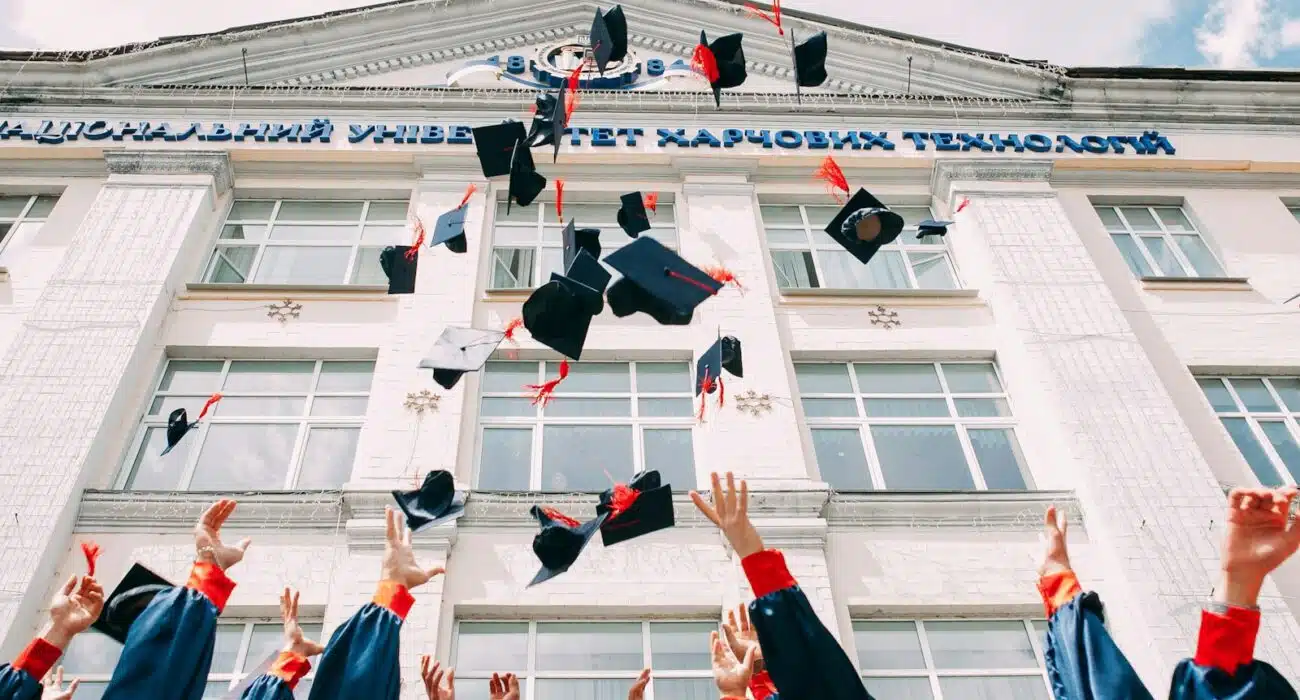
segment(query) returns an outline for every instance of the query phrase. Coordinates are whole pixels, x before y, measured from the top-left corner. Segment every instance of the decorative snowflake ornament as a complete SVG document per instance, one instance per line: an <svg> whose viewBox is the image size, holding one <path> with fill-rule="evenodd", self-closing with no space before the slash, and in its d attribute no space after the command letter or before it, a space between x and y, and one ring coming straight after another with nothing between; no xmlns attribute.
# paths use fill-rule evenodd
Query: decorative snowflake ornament
<svg viewBox="0 0 1300 700"><path fill-rule="evenodd" d="M439 405L440 396L427 389L417 392L408 393L404 404L406 409L413 411L422 416L425 411L433 412L437 412Z"/></svg>
<svg viewBox="0 0 1300 700"><path fill-rule="evenodd" d="M878 305L874 310L869 311L869 315L872 325L882 326L886 329L891 329L902 325L898 312Z"/></svg>
<svg viewBox="0 0 1300 700"><path fill-rule="evenodd" d="M759 394L752 389L743 394L736 394L734 397L734 404L739 411L748 413L753 417L758 417L772 410L772 398L770 394Z"/></svg>
<svg viewBox="0 0 1300 700"><path fill-rule="evenodd" d="M287 323L288 320L299 318L302 304L296 303L289 299L286 299L280 302L267 305L267 316L278 321L282 324Z"/></svg>

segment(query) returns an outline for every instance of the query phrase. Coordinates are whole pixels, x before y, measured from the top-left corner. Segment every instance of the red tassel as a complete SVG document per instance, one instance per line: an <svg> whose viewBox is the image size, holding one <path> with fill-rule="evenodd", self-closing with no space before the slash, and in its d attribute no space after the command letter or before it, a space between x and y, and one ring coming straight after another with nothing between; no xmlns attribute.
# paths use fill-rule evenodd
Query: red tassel
<svg viewBox="0 0 1300 700"><path fill-rule="evenodd" d="M718 390L719 394L718 401L718 408L720 409L725 406L725 385L721 373L718 378Z"/></svg>
<svg viewBox="0 0 1300 700"><path fill-rule="evenodd" d="M838 193L841 189L847 195L850 191L848 182L842 170L831 156L827 156L814 174L815 178L826 182L833 197L840 203L844 201Z"/></svg>
<svg viewBox="0 0 1300 700"><path fill-rule="evenodd" d="M744 7L747 14L767 21L775 26L778 30L779 35L784 36L784 31L782 26L780 0L773 0L773 15L767 14L751 3L747 3Z"/></svg>
<svg viewBox="0 0 1300 700"><path fill-rule="evenodd" d="M701 390L700 407L697 413L697 420L703 422L705 418L707 399L708 394L714 389L714 380L709 374L707 368L701 380Z"/></svg>
<svg viewBox="0 0 1300 700"><path fill-rule="evenodd" d="M613 520L630 508L641 494L641 492L624 484L616 484L613 488L613 492L609 506L609 519Z"/></svg>
<svg viewBox="0 0 1300 700"><path fill-rule="evenodd" d="M533 398L532 404L535 405L540 402L544 408L553 398L553 394L559 383L566 379L569 373L569 365L567 359L561 362L559 369L559 376L555 379L549 380L542 384L538 385L527 385L527 388L535 392Z"/></svg>
<svg viewBox="0 0 1300 700"><path fill-rule="evenodd" d="M472 196L477 190L476 184L471 183L467 188L466 192L463 198L457 208L464 207L468 202Z"/></svg>
<svg viewBox="0 0 1300 700"><path fill-rule="evenodd" d="M707 45L703 44L698 44L694 51L691 63L691 69L695 72L700 74L708 80L710 84L716 83L719 79L720 75L715 56Z"/></svg>
<svg viewBox="0 0 1300 700"><path fill-rule="evenodd" d="M214 393L204 404L196 421L201 420L205 417L211 407L222 399L223 395L220 393Z"/></svg>
<svg viewBox="0 0 1300 700"><path fill-rule="evenodd" d="M417 215L413 220L414 230L416 235L413 243L409 250L405 253L405 258L409 261L414 260L420 248L424 244L426 237L426 230L421 219Z"/></svg>
<svg viewBox="0 0 1300 700"><path fill-rule="evenodd" d="M558 522L571 528L576 528L580 526L579 522L573 518L562 513L550 507L544 507L540 509L547 517L554 521Z"/></svg>
<svg viewBox="0 0 1300 700"><path fill-rule="evenodd" d="M743 295L745 289L736 276L729 270L722 266L709 267L704 270L708 275L716 281L724 285L732 283L739 289Z"/></svg>
<svg viewBox="0 0 1300 700"><path fill-rule="evenodd" d="M80 544L87 563L88 569L88 576L93 577L95 574L96 562L101 552L100 546L96 543L92 541L85 541Z"/></svg>
<svg viewBox="0 0 1300 700"><path fill-rule="evenodd" d="M968 198L963 198L956 209L956 213L960 213L969 205L970 201Z"/></svg>
<svg viewBox="0 0 1300 700"><path fill-rule="evenodd" d="M564 221L563 210L563 201L564 183L563 179L557 178L555 182L556 188L556 205L557 215L562 225Z"/></svg>
<svg viewBox="0 0 1300 700"><path fill-rule="evenodd" d="M657 205L659 198L659 192L653 192L644 196L644 206L653 213L657 213Z"/></svg>
<svg viewBox="0 0 1300 700"><path fill-rule="evenodd" d="M504 339L512 342L516 342L514 335L516 330L523 327L524 323L522 317L515 317L507 323L504 329Z"/></svg>
<svg viewBox="0 0 1300 700"><path fill-rule="evenodd" d="M583 71L586 66L586 60L584 60L570 73L567 79L567 87L565 97L566 101L565 106L565 117L566 123L570 120L579 103L579 93L581 76Z"/></svg>
<svg viewBox="0 0 1300 700"><path fill-rule="evenodd" d="M666 273L669 277L683 281L693 285L713 295L717 295L717 291L713 289L706 284L687 276L672 270L667 270Z"/></svg>

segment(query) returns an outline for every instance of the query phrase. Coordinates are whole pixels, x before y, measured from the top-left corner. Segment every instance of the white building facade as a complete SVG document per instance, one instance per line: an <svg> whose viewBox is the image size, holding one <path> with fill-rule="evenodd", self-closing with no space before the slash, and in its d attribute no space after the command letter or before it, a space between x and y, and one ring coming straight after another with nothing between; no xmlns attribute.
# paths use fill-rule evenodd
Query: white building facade
<svg viewBox="0 0 1300 700"><path fill-rule="evenodd" d="M830 34L829 82L794 99L785 40L726 0L626 0L632 54L583 96L557 162L537 148L538 169L553 182L533 206L504 211L504 181L482 178L468 128L528 115L537 86L565 72L597 6L576 0L400 1L373 8L89 54L0 54L0 506L0 650L12 657L40 626L53 588L84 567L80 541L101 544L100 578L111 586L135 560L178 582L192 557L191 525L217 493L240 500L228 530L254 539L220 629L210 686L215 698L278 643L277 593L294 585L323 636L369 598L378 573L384 504L430 469L449 469L473 494L465 518L415 536L418 555L449 573L421 589L403 631L404 697L417 698L419 653L455 664L461 698L486 697L485 673L521 672L530 698L620 698L643 665L656 669L651 700L711 698L706 633L749 593L737 559L684 495L716 469L749 479L756 520L880 698L1047 698L1035 571L1041 513L1052 502L1069 509L1073 559L1086 586L1103 594L1113 632L1156 695L1194 644L1200 608L1216 581L1225 487L1300 480L1300 232L1300 143L1292 137L1300 95L1294 74L1057 68L787 11L786 29ZM535 285L561 265L555 179L564 179L565 216L599 228L606 253L629 241L613 221L620 193L660 192L652 235L698 265L726 265L741 281L699 308L690 326L664 327L645 316L596 318L581 361L544 412L522 387L553 376L560 357L523 334L449 392L416 365L446 326L505 327ZM569 573L533 589L533 502L585 517L601 490L643 468L659 469L677 492L676 528L607 549L595 543ZM813 174L825 156L907 218L909 231L862 268L820 232L838 205ZM467 253L423 249L414 294L388 295L378 251L412 242L411 214L430 222L459 203L471 183ZM1259 655L1292 676L1300 671L1300 569L1289 564L1266 587ZM712 36L743 30L751 78L715 108L706 86L684 68L701 27ZM746 369L698 419L691 371L719 331L742 339ZM94 699L116 658L111 641L84 634L64 661ZM168 457L160 458L167 413L181 405L194 414L214 391L225 394L215 413ZM944 239L917 240L914 224L927 217L956 220Z"/></svg>

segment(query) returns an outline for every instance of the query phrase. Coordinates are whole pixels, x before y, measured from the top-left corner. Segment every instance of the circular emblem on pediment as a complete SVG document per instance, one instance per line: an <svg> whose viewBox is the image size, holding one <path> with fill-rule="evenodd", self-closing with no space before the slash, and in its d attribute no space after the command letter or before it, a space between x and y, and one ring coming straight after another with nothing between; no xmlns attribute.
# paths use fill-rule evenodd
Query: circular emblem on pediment
<svg viewBox="0 0 1300 700"><path fill-rule="evenodd" d="M552 74L568 75L591 56L585 44L569 42L540 50L537 61L541 69ZM603 75L596 70L593 62L589 63L582 73L582 81L618 79L637 70L637 60L631 49L621 61L613 62L607 65Z"/></svg>

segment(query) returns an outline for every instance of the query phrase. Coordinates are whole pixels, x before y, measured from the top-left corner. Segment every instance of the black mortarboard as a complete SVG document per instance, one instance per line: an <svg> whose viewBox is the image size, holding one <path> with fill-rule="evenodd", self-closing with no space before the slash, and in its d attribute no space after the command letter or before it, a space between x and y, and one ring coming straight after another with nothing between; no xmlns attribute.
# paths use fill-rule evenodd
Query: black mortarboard
<svg viewBox="0 0 1300 700"><path fill-rule="evenodd" d="M891 211L865 189L860 188L824 230L863 264L867 264L880 247L896 240L905 224L901 216ZM868 236L872 236L871 240L862 240L859 236L859 229Z"/></svg>
<svg viewBox="0 0 1300 700"><path fill-rule="evenodd" d="M707 350L703 353L697 362L695 382L695 392L697 396L703 392L712 394L719 388L718 381L724 369L735 377L743 377L743 370L740 347L740 341L733 336L721 337Z"/></svg>
<svg viewBox="0 0 1300 700"><path fill-rule="evenodd" d="M526 142L521 139L514 144L514 152L511 163L508 189L507 208L507 215L510 211L512 201L516 201L521 206L529 206L545 188L548 180L536 171L531 152Z"/></svg>
<svg viewBox="0 0 1300 700"><path fill-rule="evenodd" d="M464 515L468 492L455 490L454 480L450 472L443 470L435 470L427 474L420 488L410 491L399 491L395 490L391 492L399 506L406 516L407 526L415 532Z"/></svg>
<svg viewBox="0 0 1300 700"><path fill-rule="evenodd" d="M413 249L409 246L389 246L382 251L379 258L380 265L389 280L388 294L410 294L414 292L418 260L418 255L408 257L407 252Z"/></svg>
<svg viewBox="0 0 1300 700"><path fill-rule="evenodd" d="M603 74L609 63L624 60L628 46L626 20L621 6L616 6L604 14L598 9L591 29L589 38L598 71Z"/></svg>
<svg viewBox="0 0 1300 700"><path fill-rule="evenodd" d="M568 114L566 107L567 86L562 84L556 93L545 93L538 96L535 103L535 113L525 141L531 147L546 145L553 145L553 162L558 159L558 151L567 128Z"/></svg>
<svg viewBox="0 0 1300 700"><path fill-rule="evenodd" d="M948 226L952 225L955 222L949 221L939 221L930 219L919 222L916 237L919 239L934 235L942 237L946 235Z"/></svg>
<svg viewBox="0 0 1300 700"><path fill-rule="evenodd" d="M462 206L444 213L436 221L434 234L429 244L431 248L440 244L445 244L448 249L454 253L462 254L467 252L467 241L464 230L464 224L467 211L467 206Z"/></svg>
<svg viewBox="0 0 1300 700"><path fill-rule="evenodd" d="M587 312L589 302L584 301L568 284L553 280L537 288L525 302L522 308L522 315L524 326L536 341L574 360L579 360L593 316Z"/></svg>
<svg viewBox="0 0 1300 700"><path fill-rule="evenodd" d="M211 407L221 399L221 393L212 395L204 404L196 421L190 422L185 408L178 408L169 413L166 434L166 446L160 456L166 456L190 430L198 427L199 423L206 415Z"/></svg>
<svg viewBox="0 0 1300 700"><path fill-rule="evenodd" d="M625 276L610 288L610 303L617 316L624 316L639 310L649 313L662 323L661 317L676 319L689 316L697 306L718 293L723 285L652 238L639 238L607 256L605 262ZM649 296L644 296L626 289L627 284L639 287ZM645 306L658 307L655 314Z"/></svg>
<svg viewBox="0 0 1300 700"><path fill-rule="evenodd" d="M515 143L526 140L527 135L522 122L511 120L498 124L481 127L477 127L472 130L476 150L484 176L489 178L509 174L511 170L512 157Z"/></svg>
<svg viewBox="0 0 1300 700"><path fill-rule="evenodd" d="M801 87L817 87L823 84L828 76L825 66L828 50L826 32L819 32L793 48L796 84Z"/></svg>
<svg viewBox="0 0 1300 700"><path fill-rule="evenodd" d="M609 287L606 297L611 310L617 318L623 318L638 312L646 313L662 325L689 325L693 318L693 310L680 313L664 302L655 298L647 291L624 278L619 280Z"/></svg>
<svg viewBox="0 0 1300 700"><path fill-rule="evenodd" d="M125 644L130 627L143 612L156 595L175 586L139 563L135 563L106 600L100 616L93 624L94 628L120 643Z"/></svg>
<svg viewBox="0 0 1300 700"><path fill-rule="evenodd" d="M572 264L579 251L586 251L594 258L599 260L602 250L599 238L601 231L597 229L577 229L575 220L571 219L562 233L564 263L566 270Z"/></svg>
<svg viewBox="0 0 1300 700"><path fill-rule="evenodd" d="M617 485L601 494L597 513L609 516L600 529L603 543L606 547L674 526L675 518L670 485L660 485L660 474L652 469L636 475L628 485Z"/></svg>
<svg viewBox="0 0 1300 700"><path fill-rule="evenodd" d="M617 222L628 235L633 238L638 238L639 234L650 229L651 227L643 196L640 191L621 195L621 206L617 213Z"/></svg>
<svg viewBox="0 0 1300 700"><path fill-rule="evenodd" d="M503 340L505 335L502 331L455 327L446 327L428 355L417 366L422 369L433 369L433 379L445 389L450 390L458 383L464 373L479 370Z"/></svg>
<svg viewBox="0 0 1300 700"><path fill-rule="evenodd" d="M607 517L606 513L584 523L580 523L552 509L534 505L530 512L539 522L541 529L533 539L533 551L541 563L541 568L528 586L537 585L563 573L571 567Z"/></svg>
<svg viewBox="0 0 1300 700"><path fill-rule="evenodd" d="M604 306L604 294L612 275L599 261L585 250L580 250L566 269L565 275L552 273L551 281L560 283L576 295L581 303L584 313L594 317L603 312Z"/></svg>
<svg viewBox="0 0 1300 700"><path fill-rule="evenodd" d="M701 31L700 44L707 46L713 57L717 70L716 79L708 75L715 98L715 103L720 106L720 94L722 89L738 87L747 80L747 71L742 46L743 34L738 33L722 36L710 43L704 31Z"/></svg>

